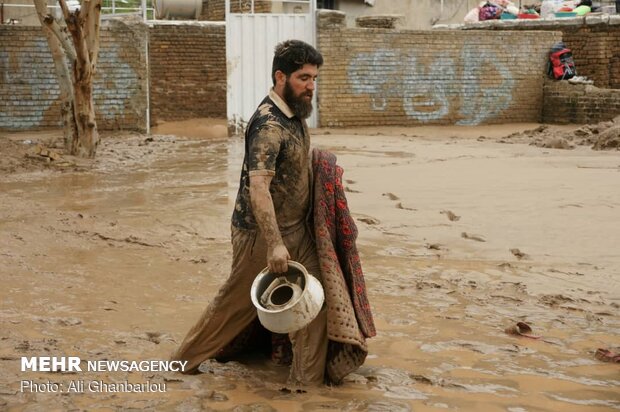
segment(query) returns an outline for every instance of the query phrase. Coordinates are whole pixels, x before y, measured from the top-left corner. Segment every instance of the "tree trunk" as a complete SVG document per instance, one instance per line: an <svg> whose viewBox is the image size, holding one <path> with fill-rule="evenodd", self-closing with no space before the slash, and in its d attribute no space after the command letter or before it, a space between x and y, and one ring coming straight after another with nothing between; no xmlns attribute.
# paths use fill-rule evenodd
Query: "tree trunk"
<svg viewBox="0 0 620 412"><path fill-rule="evenodd" d="M69 65L73 64L74 57L65 53L61 39L64 38L64 43L67 44L68 40L66 33L47 11L47 5L45 1L35 0L35 7L50 49L60 90L61 112L65 148L70 152L69 148L77 138L77 130L73 114L73 87Z"/></svg>
<svg viewBox="0 0 620 412"><path fill-rule="evenodd" d="M94 158L99 141L99 136L96 124L93 97L93 81L99 47L99 35L101 0L83 0L80 9L69 11L65 0L59 0L66 26L62 28L47 11L47 0L33 0L51 51L61 92L61 111L63 122L66 149L71 155Z"/></svg>
<svg viewBox="0 0 620 412"><path fill-rule="evenodd" d="M99 141L99 136L96 124L94 106L92 92L92 79L90 75L85 77L86 73L78 71L78 64L74 70L74 115L78 132L79 139L73 142L73 146L71 148L71 152L81 157L94 157Z"/></svg>
<svg viewBox="0 0 620 412"><path fill-rule="evenodd" d="M77 128L79 139L73 142L71 149L71 153L82 157L94 157L99 141L99 137L96 124L92 91L93 77L94 71L91 62L91 54L88 46L89 42L85 35L84 24L84 16L80 16L81 11L70 13L65 19L67 26L72 38L76 53L76 58L73 67L74 116ZM83 8L86 8L90 3L84 2ZM96 42L98 48L98 38ZM86 17L90 16L87 12Z"/></svg>

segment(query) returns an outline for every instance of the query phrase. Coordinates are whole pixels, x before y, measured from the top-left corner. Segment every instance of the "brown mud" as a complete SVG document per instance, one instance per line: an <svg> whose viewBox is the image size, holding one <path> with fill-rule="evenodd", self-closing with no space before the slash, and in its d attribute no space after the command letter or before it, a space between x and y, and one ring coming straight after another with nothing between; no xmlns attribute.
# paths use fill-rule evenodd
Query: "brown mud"
<svg viewBox="0 0 620 412"><path fill-rule="evenodd" d="M104 137L95 161L85 161L62 155L54 159L34 150L38 145L58 151L58 133L0 134L0 410L112 410L117 409L275 411L410 411L473 410L496 411L619 411L620 364L600 361L595 355L599 347L617 352L620 345L620 189L620 152L597 151L580 144L569 150L538 147L508 135L534 130L540 125L512 125L467 127L379 128L314 131L313 144L335 152L344 168L349 204L359 228L359 246L379 335L369 341L370 355L364 366L339 387L286 388L286 370L257 359L203 365L204 374L191 376L162 372L50 373L20 372L21 356L78 356L85 360L134 360L167 359L227 276L230 265L229 224L243 150L241 138L226 139L223 122L211 126L188 122L147 137L135 134ZM75 380L166 384L166 393L21 393L21 381L68 383ZM549 127L564 137L576 127Z"/></svg>

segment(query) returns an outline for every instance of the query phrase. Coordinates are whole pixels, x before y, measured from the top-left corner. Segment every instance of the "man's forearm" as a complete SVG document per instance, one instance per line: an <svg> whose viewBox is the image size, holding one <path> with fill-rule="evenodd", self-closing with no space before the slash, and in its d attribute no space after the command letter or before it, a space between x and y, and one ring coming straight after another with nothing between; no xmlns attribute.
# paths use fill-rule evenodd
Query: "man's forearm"
<svg viewBox="0 0 620 412"><path fill-rule="evenodd" d="M272 197L269 191L269 186L261 179L257 181L253 181L250 187L250 195L252 207L255 219L266 241L269 248L274 248L279 245L283 244L282 238L280 233L275 214Z"/></svg>

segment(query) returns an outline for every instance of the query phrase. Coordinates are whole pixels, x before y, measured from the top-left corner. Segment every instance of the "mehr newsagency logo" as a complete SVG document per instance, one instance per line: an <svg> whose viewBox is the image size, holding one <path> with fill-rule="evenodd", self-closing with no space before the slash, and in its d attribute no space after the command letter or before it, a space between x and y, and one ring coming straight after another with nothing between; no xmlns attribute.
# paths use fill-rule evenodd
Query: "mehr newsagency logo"
<svg viewBox="0 0 620 412"><path fill-rule="evenodd" d="M43 356L39 357L21 357L21 372L63 372L68 373L91 372L97 373L106 372L184 372L188 361L144 360L140 361L120 360L90 360L84 361L78 357L71 356L65 357ZM147 392L166 392L166 382L148 382L134 383L127 380L118 382L107 382L103 380L92 380L77 379L67 382L61 382L25 380L20 380L20 392L71 392L75 393L94 392L134 392L138 393Z"/></svg>

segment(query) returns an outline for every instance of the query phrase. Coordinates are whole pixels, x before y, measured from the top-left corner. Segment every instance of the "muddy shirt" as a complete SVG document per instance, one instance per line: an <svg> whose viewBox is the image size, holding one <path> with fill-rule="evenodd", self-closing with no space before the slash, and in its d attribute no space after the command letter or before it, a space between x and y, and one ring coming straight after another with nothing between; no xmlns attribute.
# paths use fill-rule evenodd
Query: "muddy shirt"
<svg viewBox="0 0 620 412"><path fill-rule="evenodd" d="M252 230L259 229L253 214L249 191L249 177L255 175L268 175L273 176L270 186L270 191L279 228L283 232L301 222L307 215L310 197L310 139L306 123L295 116L285 102L272 90L261 103L248 124L245 135L245 154L241 174L239 189L232 218L232 224L239 228Z"/></svg>

